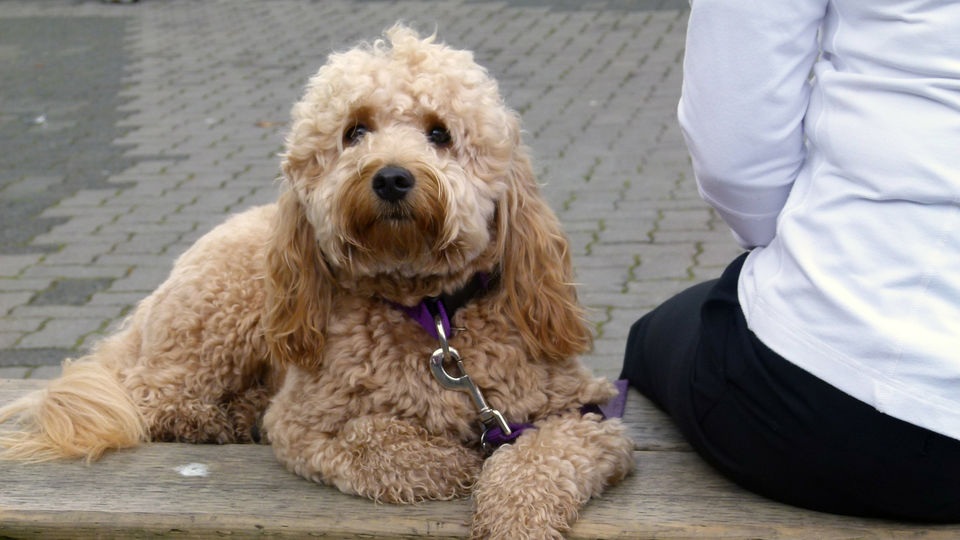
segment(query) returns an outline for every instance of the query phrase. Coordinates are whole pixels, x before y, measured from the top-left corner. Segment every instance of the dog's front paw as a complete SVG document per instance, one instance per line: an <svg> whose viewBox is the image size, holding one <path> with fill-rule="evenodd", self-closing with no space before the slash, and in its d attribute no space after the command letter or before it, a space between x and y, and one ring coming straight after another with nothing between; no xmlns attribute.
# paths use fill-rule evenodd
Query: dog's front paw
<svg viewBox="0 0 960 540"><path fill-rule="evenodd" d="M546 455L535 457L527 453L516 444L502 446L486 462L474 493L475 511L473 518L471 538L475 540L561 540L570 523L575 519L580 503L575 486L556 486L556 476L550 472L559 468L572 468Z"/></svg>
<svg viewBox="0 0 960 540"><path fill-rule="evenodd" d="M411 503L431 499L441 500L458 498L469 493L482 467L482 459L479 453L452 439L429 434L425 428L388 416L362 416L349 420L337 435L303 432L295 422L289 422L281 414L268 412L265 419L271 443L279 460L295 473L311 480L334 485L343 492L367 497L380 502Z"/></svg>
<svg viewBox="0 0 960 540"><path fill-rule="evenodd" d="M399 503L410 503L428 499L454 499L468 494L482 466L481 455L450 439L429 435L425 429L394 418L384 417L363 417L347 423L337 440L336 458L349 465L349 469L344 475L356 493L382 502Z"/></svg>
<svg viewBox="0 0 960 540"><path fill-rule="evenodd" d="M579 412L551 417L537 424L538 429L525 432L515 443L501 447L485 463L474 492L475 508L471 536L476 539L561 539L577 518L579 510L591 496L597 495L607 486L617 482L633 468L633 443L624 433L624 428L618 420L600 421L597 415L580 416Z"/></svg>

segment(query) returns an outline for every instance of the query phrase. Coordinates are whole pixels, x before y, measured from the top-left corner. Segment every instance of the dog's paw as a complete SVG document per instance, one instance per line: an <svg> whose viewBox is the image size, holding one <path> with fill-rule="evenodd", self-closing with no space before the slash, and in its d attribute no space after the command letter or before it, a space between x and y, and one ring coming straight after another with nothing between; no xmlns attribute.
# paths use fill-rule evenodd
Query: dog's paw
<svg viewBox="0 0 960 540"><path fill-rule="evenodd" d="M337 441L337 457L350 466L344 477L357 494L382 502L397 503L410 503L425 500L446 500L465 496L470 492L483 464L480 454L450 439L430 435L421 427L389 417L365 417L349 421Z"/></svg>
<svg viewBox="0 0 960 540"><path fill-rule="evenodd" d="M475 512L473 517L471 538L478 540L521 540L564 539L563 534L575 520L581 503L574 485L557 486L556 481L557 468L564 468L564 464L547 456L549 463L532 463L529 456L515 445L505 445L487 460L474 494Z"/></svg>
<svg viewBox="0 0 960 540"><path fill-rule="evenodd" d="M617 482L633 468L633 442L625 436L622 424L616 420L600 422L598 416L572 413L552 417L537 424L538 429L526 432L514 443L501 447L485 463L474 492L475 510L471 535L477 539L561 539L577 519L579 510L591 496L597 495L607 486Z"/></svg>
<svg viewBox="0 0 960 540"><path fill-rule="evenodd" d="M424 500L446 500L465 496L471 491L483 464L480 453L450 438L431 435L422 427L390 416L362 416L349 420L336 435L305 432L296 424L268 412L265 421L274 451L278 459L296 474L317 482L331 484L344 492L388 503L412 503Z"/></svg>

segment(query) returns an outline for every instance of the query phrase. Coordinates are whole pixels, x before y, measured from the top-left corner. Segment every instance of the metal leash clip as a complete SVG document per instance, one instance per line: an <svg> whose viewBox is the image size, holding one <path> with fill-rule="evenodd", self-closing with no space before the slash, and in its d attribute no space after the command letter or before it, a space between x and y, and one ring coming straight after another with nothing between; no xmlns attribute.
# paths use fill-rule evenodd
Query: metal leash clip
<svg viewBox="0 0 960 540"><path fill-rule="evenodd" d="M504 417L498 410L490 408L485 401L479 389L473 382L467 373L457 350L449 346L440 316L434 318L441 347L433 352L430 361L431 372L443 387L469 393L479 412L480 421L484 429L480 444L486 446L485 441L488 431L495 426L499 427L504 436L509 436L512 432ZM455 361L460 372L460 377L453 377L443 368L446 360Z"/></svg>

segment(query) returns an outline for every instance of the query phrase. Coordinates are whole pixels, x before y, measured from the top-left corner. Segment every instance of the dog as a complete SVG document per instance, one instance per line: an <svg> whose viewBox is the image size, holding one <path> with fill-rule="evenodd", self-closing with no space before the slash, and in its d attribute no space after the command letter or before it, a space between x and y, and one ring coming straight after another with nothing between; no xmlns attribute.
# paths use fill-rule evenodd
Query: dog
<svg viewBox="0 0 960 540"><path fill-rule="evenodd" d="M0 422L18 418L19 426L0 437L5 459L39 460L66 457L96 459L106 450L130 447L149 440L212 443L269 442L280 462L296 475L377 501L400 503L474 496L473 538L562 538L587 500L626 476L633 468L633 445L620 422L580 408L608 401L617 393L610 381L593 377L577 359L591 345L591 335L573 285L568 243L555 216L541 196L520 131L519 116L505 105L496 83L471 55L397 24L377 40L330 56L294 107L281 164L282 188L277 202L238 213L205 235L177 259L169 278L138 306L122 327L77 362L65 361L62 374L44 389L0 409ZM487 457L494 438L510 440Z"/></svg>

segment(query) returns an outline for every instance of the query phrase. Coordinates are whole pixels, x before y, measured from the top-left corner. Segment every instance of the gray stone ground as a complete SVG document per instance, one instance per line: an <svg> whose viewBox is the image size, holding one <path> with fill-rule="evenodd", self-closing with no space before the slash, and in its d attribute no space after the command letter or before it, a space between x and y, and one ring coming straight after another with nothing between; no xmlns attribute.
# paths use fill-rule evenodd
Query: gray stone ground
<svg viewBox="0 0 960 540"><path fill-rule="evenodd" d="M676 119L687 11L685 0L433 1L150 1L129 4L65 1L0 1L0 377L52 378L64 357L75 357L121 322L136 302L163 281L175 257L228 214L275 199L278 158L289 108L327 53L376 36L400 18L427 32L438 29L441 40L470 50L498 78L508 103L521 112L544 191L572 241L581 295L596 325L595 349L585 359L600 375L617 376L629 324L656 304L696 281L714 277L739 252L721 221L699 200Z"/></svg>

